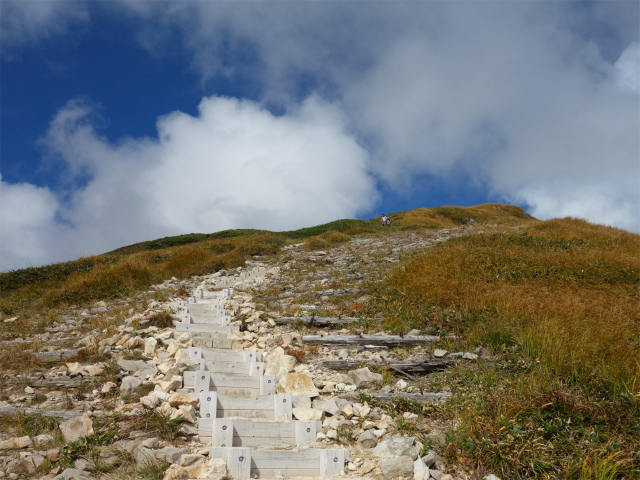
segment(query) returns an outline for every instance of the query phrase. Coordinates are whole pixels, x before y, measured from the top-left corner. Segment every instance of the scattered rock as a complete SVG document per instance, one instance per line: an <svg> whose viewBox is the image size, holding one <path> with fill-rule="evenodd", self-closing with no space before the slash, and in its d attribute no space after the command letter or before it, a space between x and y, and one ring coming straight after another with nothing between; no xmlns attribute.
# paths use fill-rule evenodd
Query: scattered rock
<svg viewBox="0 0 640 480"><path fill-rule="evenodd" d="M408 456L401 456L381 462L380 467L385 478L395 478L401 476L405 478L412 479L414 470L414 461Z"/></svg>
<svg viewBox="0 0 640 480"><path fill-rule="evenodd" d="M383 378L381 374L374 373L370 371L368 367L352 370L348 372L347 376L356 387L360 387L366 384L374 382L382 382Z"/></svg>
<svg viewBox="0 0 640 480"><path fill-rule="evenodd" d="M22 437L14 437L0 442L0 450L20 449L29 447L31 444L31 440L29 436L24 436Z"/></svg>
<svg viewBox="0 0 640 480"><path fill-rule="evenodd" d="M292 410L293 415L297 420L304 421L316 421L324 419L324 411L318 409L303 407L293 407Z"/></svg>
<svg viewBox="0 0 640 480"><path fill-rule="evenodd" d="M227 465L225 460L221 459L211 459L207 462L185 467L177 464L171 465L164 475L164 480L189 480L193 479L204 480L222 480L227 478Z"/></svg>
<svg viewBox="0 0 640 480"><path fill-rule="evenodd" d="M121 392L126 393L130 393L132 392L141 386L143 382L140 378L131 376L127 376L122 379L122 382L120 388Z"/></svg>
<svg viewBox="0 0 640 480"><path fill-rule="evenodd" d="M300 373L288 373L280 379L276 387L276 393L287 393L301 395L307 395L310 397L315 397L319 395L319 393L312 380L307 374L299 372Z"/></svg>
<svg viewBox="0 0 640 480"><path fill-rule="evenodd" d="M183 393L173 393L169 399L169 403L172 407L176 408L182 405L198 406L199 402L199 398Z"/></svg>
<svg viewBox="0 0 640 480"><path fill-rule="evenodd" d="M409 456L412 460L412 469L413 467L413 462L418 456L419 451L418 447L414 445L415 441L415 437L408 437L396 436L382 441L374 448L370 451L375 455L383 458L390 457Z"/></svg>
<svg viewBox="0 0 640 480"><path fill-rule="evenodd" d="M366 430L357 437L357 442L361 447L369 449L374 448L378 444L378 440L374 433L370 430Z"/></svg>
<svg viewBox="0 0 640 480"><path fill-rule="evenodd" d="M92 421L87 414L83 414L83 415L66 421L59 424L59 428L62 433L64 438L67 443L76 441L81 438L88 436L94 433Z"/></svg>

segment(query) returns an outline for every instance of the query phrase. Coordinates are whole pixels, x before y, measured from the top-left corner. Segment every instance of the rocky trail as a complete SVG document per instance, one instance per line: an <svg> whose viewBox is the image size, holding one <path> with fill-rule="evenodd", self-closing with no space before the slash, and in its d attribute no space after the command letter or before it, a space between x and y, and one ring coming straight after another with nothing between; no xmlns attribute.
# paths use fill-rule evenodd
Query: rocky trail
<svg viewBox="0 0 640 480"><path fill-rule="evenodd" d="M365 285L380 280L386 271L407 256L455 236L483 231L470 227L419 233L395 232L384 236L358 237L324 251L306 251L301 244L287 246L274 258L255 258L244 267L183 280L171 279L131 298L95 304L91 309L69 308L45 332L1 343L15 355L15 366L1 371L0 432L0 478L61 479L69 480L131 478L198 479L320 477L434 480L465 480L471 477L447 464L428 445L442 437L443 426L412 413L412 405L446 402L450 392L430 390L428 376L459 362L474 362L482 352L449 352L432 346L442 338L414 330L403 336L374 330L378 320L358 318L353 312L371 300Z"/></svg>

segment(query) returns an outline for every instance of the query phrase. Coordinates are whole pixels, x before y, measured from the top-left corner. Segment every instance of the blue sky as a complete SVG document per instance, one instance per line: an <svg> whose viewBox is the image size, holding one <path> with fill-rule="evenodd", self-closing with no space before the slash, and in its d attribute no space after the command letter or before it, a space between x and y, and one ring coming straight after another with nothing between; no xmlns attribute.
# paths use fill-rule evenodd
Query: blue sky
<svg viewBox="0 0 640 480"><path fill-rule="evenodd" d="M291 229L343 218L368 218L387 212L442 205L471 205L491 201L518 204L538 218L574 216L635 231L640 231L639 2L376 1L362 2L70 0L0 0L0 175L0 271L72 259L163 236L237 228Z"/></svg>

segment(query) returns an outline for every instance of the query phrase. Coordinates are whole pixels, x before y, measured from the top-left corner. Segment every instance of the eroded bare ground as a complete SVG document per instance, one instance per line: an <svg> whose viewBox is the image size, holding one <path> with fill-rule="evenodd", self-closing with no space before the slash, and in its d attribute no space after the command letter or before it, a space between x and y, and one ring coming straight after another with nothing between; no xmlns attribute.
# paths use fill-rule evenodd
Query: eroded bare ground
<svg viewBox="0 0 640 480"><path fill-rule="evenodd" d="M275 257L255 258L245 267L181 281L174 278L125 300L56 312L56 323L41 333L3 342L0 418L0 478L221 478L227 473L211 468L207 460L208 448L197 436L197 405L184 397L183 372L197 368L180 350L194 345L194 335L175 331L170 301L186 298L196 287L215 288L234 286L234 294L225 305L243 331L233 334L233 348L255 349L265 353L268 368L280 375L298 371L310 375L319 394L293 412L297 419L321 419L323 427L317 437L316 447L347 446L352 452L344 473L346 477L440 479L484 478L444 463L435 451L450 425L441 411L449 394L439 372L456 362L474 363L483 352L447 352L448 340L419 341L417 346L395 346L399 338L380 330L381 318L372 312L367 286L380 280L398 262L454 235L483 233L480 229L466 227L441 231L407 232L358 238L324 251L305 251L300 244L287 246ZM360 335L348 345L322 345L332 337ZM402 337L402 341L434 332L413 330ZM397 460L408 456L417 461L409 468Z"/></svg>

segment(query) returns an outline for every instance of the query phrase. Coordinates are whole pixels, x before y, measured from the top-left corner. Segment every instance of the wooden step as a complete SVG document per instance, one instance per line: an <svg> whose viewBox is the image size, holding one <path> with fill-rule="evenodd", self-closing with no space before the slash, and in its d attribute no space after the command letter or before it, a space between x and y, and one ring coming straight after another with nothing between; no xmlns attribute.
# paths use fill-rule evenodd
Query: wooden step
<svg viewBox="0 0 640 480"><path fill-rule="evenodd" d="M190 359L204 359L208 362L258 362L262 361L262 353L251 350L241 350L219 349L196 347L190 347L187 349L183 349L183 352L187 354Z"/></svg>
<svg viewBox="0 0 640 480"><path fill-rule="evenodd" d="M253 376L235 375L220 373L215 373L200 370L196 372L190 371L183 372L183 382L184 388L193 388L195 393L199 393L205 391L215 391L222 395L241 397L250 397L262 395L271 395L275 394L275 386L279 377L268 375L259 375Z"/></svg>
<svg viewBox="0 0 640 480"><path fill-rule="evenodd" d="M207 429L207 433L212 432L209 436L199 431L200 442L212 442L213 447L239 447L290 446L302 445L315 442L317 433L322 427L322 422L318 421L303 422L296 420L284 422L235 418L214 418L210 420L211 424Z"/></svg>
<svg viewBox="0 0 640 480"><path fill-rule="evenodd" d="M236 478L270 477L274 477L278 472L285 477L294 477L298 476L311 477L329 477L340 474L344 470L345 462L349 457L349 451L345 449L318 449L296 450L255 450L245 447L210 447L210 458L221 458L226 459L230 475Z"/></svg>
<svg viewBox="0 0 640 480"><path fill-rule="evenodd" d="M196 289L193 296L196 300L213 299L225 299L230 297L233 293L233 288L226 288L214 291L212 290L200 289Z"/></svg>
<svg viewBox="0 0 640 480"><path fill-rule="evenodd" d="M208 361L203 358L200 348L190 347L188 351L189 360L197 360L200 364L199 370L203 370L215 373L222 373L226 374L250 376L264 375L266 368L266 363L262 362L246 361L246 356L244 361ZM255 359L255 352L253 352L254 356ZM223 357L225 356L223 352Z"/></svg>
<svg viewBox="0 0 640 480"><path fill-rule="evenodd" d="M232 331L239 331L239 326L227 326L207 324L195 323L189 323L178 322L176 325L176 331L181 332L204 333L213 333L224 334L228 333Z"/></svg>
<svg viewBox="0 0 640 480"><path fill-rule="evenodd" d="M212 437L213 425L210 419L219 418L263 419L273 421L292 420L292 410L298 403L298 397L287 394L262 395L244 398L232 397L213 391L199 392L200 402L199 406L200 416L198 423L200 435L207 437Z"/></svg>
<svg viewBox="0 0 640 480"><path fill-rule="evenodd" d="M223 337L221 334L213 332L193 332L193 346L196 347L208 349L223 350L232 351L233 340L225 335Z"/></svg>
<svg viewBox="0 0 640 480"><path fill-rule="evenodd" d="M224 326L228 326L231 321L231 316L227 315L212 315L208 316L198 315L194 315L188 312L181 312L176 315L179 320L183 323L204 324L208 324Z"/></svg>

